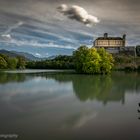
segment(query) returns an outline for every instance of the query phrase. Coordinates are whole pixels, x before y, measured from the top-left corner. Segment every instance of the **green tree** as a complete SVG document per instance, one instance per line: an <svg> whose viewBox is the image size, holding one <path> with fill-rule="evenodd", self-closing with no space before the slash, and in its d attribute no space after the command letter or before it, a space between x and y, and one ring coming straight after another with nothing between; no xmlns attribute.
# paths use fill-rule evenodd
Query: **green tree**
<svg viewBox="0 0 140 140"><path fill-rule="evenodd" d="M84 46L79 47L75 52L74 50L73 54L75 65L76 71L80 73L83 73L83 65L85 65L85 62L84 64L88 51L88 47Z"/></svg>
<svg viewBox="0 0 140 140"><path fill-rule="evenodd" d="M18 61L17 64L17 68L20 69L25 69L26 63L26 62L25 58L19 56L18 58L17 56Z"/></svg>
<svg viewBox="0 0 140 140"><path fill-rule="evenodd" d="M83 63L83 68L82 69L84 73L92 74L99 73L100 73L100 63L101 59L99 54L98 54L96 49L94 48L90 48L92 49L88 49L88 51L86 55L86 57Z"/></svg>
<svg viewBox="0 0 140 140"><path fill-rule="evenodd" d="M3 57L1 55L0 58L0 69L4 69L7 68L7 63Z"/></svg>
<svg viewBox="0 0 140 140"><path fill-rule="evenodd" d="M89 48L85 46L82 46L76 50L73 54L75 61L75 69L76 67L77 72L91 74L105 74L110 73L113 66L113 59L112 55L105 51L106 50L102 48L98 49L93 48Z"/></svg>
<svg viewBox="0 0 140 140"><path fill-rule="evenodd" d="M101 48L97 50L97 51L101 58L100 65L100 69L101 73L110 73L113 66L113 62L114 62L112 55L105 50L104 48Z"/></svg>
<svg viewBox="0 0 140 140"><path fill-rule="evenodd" d="M8 68L11 69L16 69L18 60L15 58L8 58L7 60Z"/></svg>

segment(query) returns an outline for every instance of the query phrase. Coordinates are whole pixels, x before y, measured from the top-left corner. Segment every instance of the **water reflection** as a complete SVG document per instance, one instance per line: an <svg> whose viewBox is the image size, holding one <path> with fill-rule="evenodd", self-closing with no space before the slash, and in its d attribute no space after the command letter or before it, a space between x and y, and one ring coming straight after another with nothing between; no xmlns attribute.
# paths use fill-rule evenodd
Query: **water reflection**
<svg viewBox="0 0 140 140"><path fill-rule="evenodd" d="M11 73L0 72L0 84L5 84L11 82L24 82L26 79L26 75L24 74L9 74Z"/></svg>
<svg viewBox="0 0 140 140"><path fill-rule="evenodd" d="M92 139L98 140L111 139L116 140L127 139L131 138L136 140L140 138L139 131L139 125L137 113L137 104L140 99L139 92L140 94L140 75L137 73L131 73L127 74L122 72L116 72L109 76L78 75L73 73L41 72L37 73L0 73L0 129L1 133L14 133L19 134L20 138L24 140L25 139L35 140L42 139L56 140L60 139L73 140L94 140Z"/></svg>
<svg viewBox="0 0 140 140"><path fill-rule="evenodd" d="M140 93L140 75L137 73L130 73L116 72L109 76L101 76L97 75L97 76L86 75L82 75L63 73L52 72L50 73L42 72L40 73L0 73L0 84L4 84L14 82L22 82L30 80L38 77L39 78L46 78L44 79L49 80L51 79L57 81L55 82L66 84L64 83L72 82L74 92L76 96L81 101L94 100L101 101L104 105L111 101L116 102L121 102L123 105L125 102L125 93L128 92L132 94L133 93Z"/></svg>
<svg viewBox="0 0 140 140"><path fill-rule="evenodd" d="M121 101L123 105L125 101L125 93L128 92L132 94L135 93L140 93L140 75L137 73L128 73L120 72L116 72L109 76L102 76L96 75L98 76L84 75L50 75L45 77L50 77L60 82L72 81L73 85L73 88L77 97L82 101L91 100L95 100L102 101L105 105L107 102L114 101Z"/></svg>

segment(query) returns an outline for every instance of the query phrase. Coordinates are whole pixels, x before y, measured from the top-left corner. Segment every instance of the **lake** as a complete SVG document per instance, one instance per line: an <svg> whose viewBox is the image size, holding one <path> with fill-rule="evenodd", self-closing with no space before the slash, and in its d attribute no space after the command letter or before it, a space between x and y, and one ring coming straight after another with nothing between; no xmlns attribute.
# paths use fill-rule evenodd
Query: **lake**
<svg viewBox="0 0 140 140"><path fill-rule="evenodd" d="M113 72L111 75L83 75L77 74L71 71L40 70L27 70L23 71L9 71L0 73L0 139L7 135L18 135L17 139L25 140L140 140L140 118L139 120L140 114L137 110L140 109L138 105L140 101L140 74L136 73Z"/></svg>

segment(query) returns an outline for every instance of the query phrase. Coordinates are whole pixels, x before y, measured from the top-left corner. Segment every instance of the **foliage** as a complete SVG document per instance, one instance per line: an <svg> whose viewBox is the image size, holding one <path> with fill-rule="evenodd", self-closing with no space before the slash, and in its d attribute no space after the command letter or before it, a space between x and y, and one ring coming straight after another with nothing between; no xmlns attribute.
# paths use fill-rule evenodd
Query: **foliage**
<svg viewBox="0 0 140 140"><path fill-rule="evenodd" d="M136 52L137 56L140 56L140 45L137 45L136 48Z"/></svg>
<svg viewBox="0 0 140 140"><path fill-rule="evenodd" d="M5 69L7 67L7 63L3 57L1 55L0 58L0 69Z"/></svg>
<svg viewBox="0 0 140 140"><path fill-rule="evenodd" d="M110 73L112 68L114 64L113 65L114 61L114 60L111 54L107 52L104 48L101 48L97 50L97 51L101 58L100 65L100 69L101 73Z"/></svg>
<svg viewBox="0 0 140 140"><path fill-rule="evenodd" d="M82 46L76 50L73 54L75 61L75 67L77 71L77 72L91 74L105 74L110 73L113 66L113 61L114 63L112 55L105 51L105 49L103 48L98 49L98 50L94 48L87 48L86 46Z"/></svg>
<svg viewBox="0 0 140 140"><path fill-rule="evenodd" d="M79 73L96 74L110 73L113 66L113 60L112 55L111 55L108 53L102 48L98 50L94 48L89 48L85 46L81 46L81 47L77 49L77 50L73 52L73 56L62 56L60 55L55 58L51 60L37 61L28 62L26 67L28 68L37 69L77 69L75 70Z"/></svg>
<svg viewBox="0 0 140 140"><path fill-rule="evenodd" d="M16 69L17 68L17 64L18 60L15 58L10 58L7 60L8 68L11 69Z"/></svg>
<svg viewBox="0 0 140 140"><path fill-rule="evenodd" d="M118 56L114 56L115 64L115 69L120 70L130 71L134 71L138 70L139 72L140 61L140 57L136 57L128 55L116 55Z"/></svg>
<svg viewBox="0 0 140 140"><path fill-rule="evenodd" d="M80 47L74 52L73 53L73 54L75 65L76 70L81 73L83 72L83 68L84 62L86 59L87 54L88 52L88 48L86 46L82 46Z"/></svg>
<svg viewBox="0 0 140 140"><path fill-rule="evenodd" d="M94 48L90 48L92 49L89 49L84 62L83 65L83 69L82 69L84 73L94 74L95 73L100 73L100 66L101 58L99 54L98 54L96 49Z"/></svg>
<svg viewBox="0 0 140 140"><path fill-rule="evenodd" d="M124 67L125 71L136 71L138 69L136 64L132 63L125 65L125 69Z"/></svg>
<svg viewBox="0 0 140 140"><path fill-rule="evenodd" d="M124 64L132 63L134 61L134 57L129 55L128 56L126 55L116 55L115 57L114 55L115 64L119 64L126 63Z"/></svg>
<svg viewBox="0 0 140 140"><path fill-rule="evenodd" d="M51 60L36 61L32 61L28 62L27 63L26 67L28 68L37 69L74 69L74 65L73 58L72 56L64 56L66 55L62 56L60 55L55 58Z"/></svg>
<svg viewBox="0 0 140 140"><path fill-rule="evenodd" d="M10 57L6 55L2 54L0 54L0 69L14 69L21 68L19 69L23 68L21 69L25 68L26 63L25 58L19 56L17 57Z"/></svg>
<svg viewBox="0 0 140 140"><path fill-rule="evenodd" d="M22 57L18 56L17 59L17 68L20 69L25 69L26 63L25 59Z"/></svg>

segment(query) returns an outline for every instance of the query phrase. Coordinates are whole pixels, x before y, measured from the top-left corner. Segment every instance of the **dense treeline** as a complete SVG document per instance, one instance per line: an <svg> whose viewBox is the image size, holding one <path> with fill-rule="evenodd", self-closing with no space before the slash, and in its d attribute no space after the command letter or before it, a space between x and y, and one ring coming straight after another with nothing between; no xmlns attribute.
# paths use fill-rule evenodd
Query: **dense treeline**
<svg viewBox="0 0 140 140"><path fill-rule="evenodd" d="M25 69L26 65L26 63L25 58L24 58L20 56L14 57L10 57L6 55L2 54L0 54L0 69Z"/></svg>
<svg viewBox="0 0 140 140"><path fill-rule="evenodd" d="M72 56L58 56L54 59L50 60L38 61L34 62L36 61L27 62L27 64L26 68L39 69L77 69L75 70L79 73L87 73L91 74L96 73L110 73L112 69L116 70L135 71L140 70L140 58L139 56L135 57L130 55L126 55L120 54L122 55L117 54L113 55L113 56L107 52L102 47L101 49L89 48L85 46L82 46L75 51L74 51ZM137 50L138 52L138 47Z"/></svg>
<svg viewBox="0 0 140 140"><path fill-rule="evenodd" d="M31 69L75 69L78 73L97 74L103 74L110 73L112 69L117 70L122 70L131 71L140 70L140 58L138 55L137 57L119 54L116 54L113 56L107 52L104 48L97 49L93 48L89 48L85 46L81 46L75 51L74 51L72 56L68 56L64 55L62 56L60 55L54 58L55 59L48 60L48 59L40 61L25 61L25 58L19 56L17 57L10 57L6 55L2 54L0 54L0 69L22 69L26 68ZM137 48L137 52L140 52L140 48L138 46Z"/></svg>
<svg viewBox="0 0 140 140"><path fill-rule="evenodd" d="M112 69L113 65L113 59L112 55L105 51L106 50L102 48L97 50L98 49L93 48L89 48L85 46L82 46L75 51L74 51L72 56L58 56L54 59L50 60L39 61L35 62L28 62L26 67L28 68L37 69L74 69L79 73L95 74L104 73L110 73Z"/></svg>
<svg viewBox="0 0 140 140"><path fill-rule="evenodd" d="M51 60L35 61L33 61L27 62L26 68L37 69L74 69L74 63L73 56L64 56L66 55L62 56L60 55L55 58Z"/></svg>

